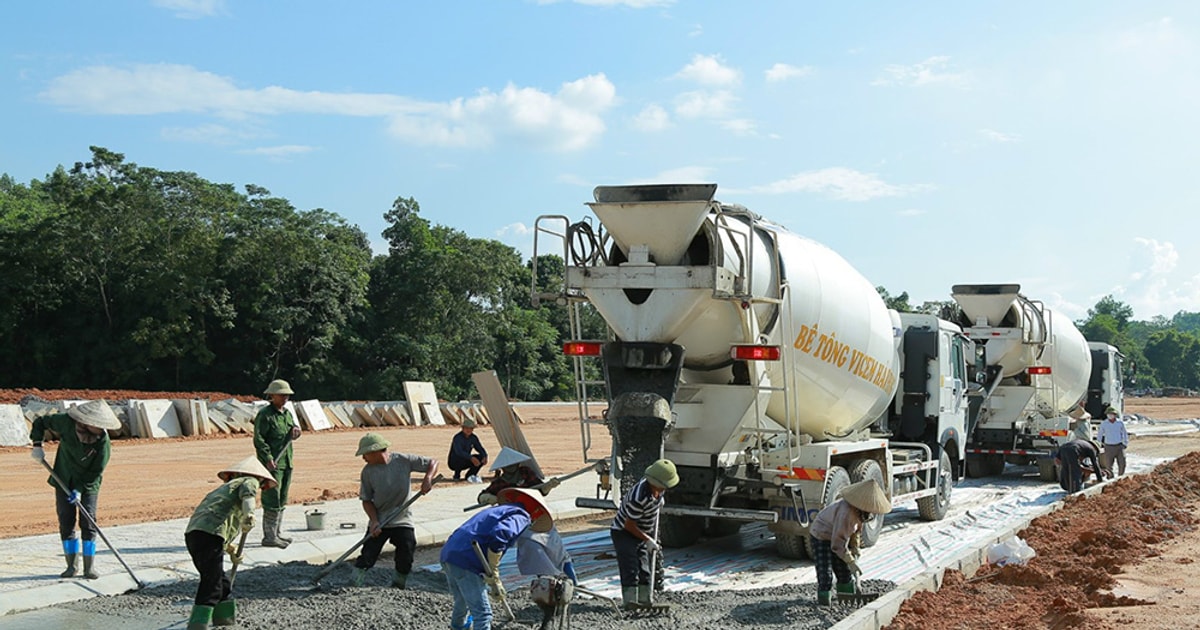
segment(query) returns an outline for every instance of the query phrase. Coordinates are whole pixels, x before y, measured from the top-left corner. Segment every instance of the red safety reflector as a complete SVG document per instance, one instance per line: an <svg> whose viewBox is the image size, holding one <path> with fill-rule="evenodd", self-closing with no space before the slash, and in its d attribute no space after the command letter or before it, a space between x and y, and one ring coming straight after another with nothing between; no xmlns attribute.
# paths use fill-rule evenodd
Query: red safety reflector
<svg viewBox="0 0 1200 630"><path fill-rule="evenodd" d="M603 342L593 341L572 341L563 343L563 353L568 356L600 356Z"/></svg>
<svg viewBox="0 0 1200 630"><path fill-rule="evenodd" d="M753 360L770 361L780 360L781 350L779 346L749 345L735 345L731 347L731 357L736 360L749 361Z"/></svg>
<svg viewBox="0 0 1200 630"><path fill-rule="evenodd" d="M1032 375L1040 375L1051 374L1051 366L1034 366L1029 368L1028 368L1027 372Z"/></svg>

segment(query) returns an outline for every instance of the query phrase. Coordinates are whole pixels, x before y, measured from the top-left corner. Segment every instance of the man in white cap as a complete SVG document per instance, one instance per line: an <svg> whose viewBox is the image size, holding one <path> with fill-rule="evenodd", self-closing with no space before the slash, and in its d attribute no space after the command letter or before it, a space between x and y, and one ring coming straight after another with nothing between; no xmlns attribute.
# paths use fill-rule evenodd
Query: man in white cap
<svg viewBox="0 0 1200 630"><path fill-rule="evenodd" d="M283 514L287 504L293 465L292 442L300 437L301 431L292 414L285 406L293 392L288 382L280 378L270 382L264 393L270 403L258 412L253 422L254 432L254 445L258 461L271 473L276 483L275 487L263 490L263 535L262 546L269 547L286 548L292 539L281 535Z"/></svg>
<svg viewBox="0 0 1200 630"><path fill-rule="evenodd" d="M818 605L831 605L831 589L834 575L837 579L837 593L852 594L856 592L856 577L862 573L857 564L859 541L863 525L879 515L891 512L892 505L875 479L867 479L845 487L840 494L841 498L824 507L817 515L810 526L810 534L818 585Z"/></svg>
<svg viewBox="0 0 1200 630"><path fill-rule="evenodd" d="M553 518L540 495L527 489L507 488L500 492L497 505L481 510L453 532L441 549L440 559L454 603L450 625L451 630L490 630L493 615L487 589L504 589L499 579L499 564L504 554L527 528L539 533L550 531L554 525Z"/></svg>
<svg viewBox="0 0 1200 630"><path fill-rule="evenodd" d="M103 473L111 456L111 444L107 431L121 428L119 420L105 401L95 400L70 407L67 412L39 417L33 421L30 437L33 444L32 457L39 462L44 461L43 441L48 430L59 436L59 444L53 467L54 473L47 482L55 488L56 510L67 567L60 577L74 577L77 572L77 560L82 550L83 562L83 578L94 579L99 577L94 568L97 530L93 522L78 513L83 509L94 519L98 518L96 510ZM75 528L78 521L82 542L75 535ZM66 485L66 489L59 486L55 479L55 475Z"/></svg>
<svg viewBox="0 0 1200 630"><path fill-rule="evenodd" d="M377 433L367 433L360 439L357 453L366 463L360 475L360 500L369 520L367 528L370 535L364 543L351 580L354 586L362 586L367 572L377 561L385 542L390 541L395 547L394 570L391 585L403 589L410 573L417 544L411 510L407 509L394 515L386 522L380 522L381 518L404 504L409 499L412 471L425 473L419 492L426 495L431 489L439 466L436 460L415 454L386 452L391 443Z"/></svg>
<svg viewBox="0 0 1200 630"><path fill-rule="evenodd" d="M511 487L531 488L542 485L539 490L545 497L554 486L543 485L543 480L527 463L532 461L531 457L514 449L507 447L503 447L490 468L494 473L491 483L477 496L477 503L487 505L496 503L498 493L504 488Z"/></svg>
<svg viewBox="0 0 1200 630"><path fill-rule="evenodd" d="M1126 458L1125 453L1129 440L1129 433L1116 407L1109 406L1106 410L1106 420L1100 424L1096 437L1103 447L1103 459L1102 464L1110 471L1114 472L1118 475L1124 475L1126 468Z"/></svg>
<svg viewBox="0 0 1200 630"><path fill-rule="evenodd" d="M650 555L660 552L657 527L659 514L665 503L664 492L678 484L679 477L674 463L667 459L659 459L645 469L643 478L633 485L623 497L610 528L610 535L614 545L622 588L623 603L626 609L637 609L651 604L651 576L648 570Z"/></svg>
<svg viewBox="0 0 1200 630"><path fill-rule="evenodd" d="M209 492L194 511L185 531L186 546L200 577L187 630L208 630L211 623L222 626L233 625L236 621L236 601L230 598L232 585L223 568L224 554L228 553L235 565L241 562L239 545L233 541L254 528L255 498L261 489L268 490L276 485L275 479L255 457L251 456L221 471L216 475L224 484Z"/></svg>
<svg viewBox="0 0 1200 630"><path fill-rule="evenodd" d="M453 481L459 481L462 473L466 473L467 481L471 483L481 483L478 472L488 460L488 455L474 431L476 427L476 421L467 417L462 423L460 431L453 436L447 459L447 466L454 472Z"/></svg>

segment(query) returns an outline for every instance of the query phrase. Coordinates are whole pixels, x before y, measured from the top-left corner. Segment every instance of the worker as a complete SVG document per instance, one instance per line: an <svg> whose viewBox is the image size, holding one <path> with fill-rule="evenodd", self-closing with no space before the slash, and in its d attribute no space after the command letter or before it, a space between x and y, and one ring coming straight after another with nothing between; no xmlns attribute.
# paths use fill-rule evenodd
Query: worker
<svg viewBox="0 0 1200 630"><path fill-rule="evenodd" d="M1058 449L1055 456L1055 462L1059 469L1060 488L1069 493L1075 493L1082 489L1086 481L1085 468L1087 473L1094 473L1097 482L1102 481L1104 474L1103 469L1098 457L1098 451L1095 444L1086 440L1074 439L1061 445Z"/></svg>
<svg viewBox="0 0 1200 630"><path fill-rule="evenodd" d="M499 564L505 552L516 543L520 535L528 528L537 533L549 532L554 524L549 510L539 494L521 488L507 488L499 492L498 504L478 512L453 532L442 547L440 562L454 601L450 626L451 630L490 630L493 615L488 590L492 591L501 601L505 597L499 577ZM487 565L481 562L481 554Z"/></svg>
<svg viewBox="0 0 1200 630"><path fill-rule="evenodd" d="M273 476L277 485L263 491L263 534L262 547L286 548L293 540L281 534L283 514L286 508L293 467L292 442L300 438L301 431L292 414L285 406L294 392L286 380L277 379L270 382L264 393L270 403L258 412L253 422L254 432L254 445L258 460Z"/></svg>
<svg viewBox="0 0 1200 630"><path fill-rule="evenodd" d="M105 400L95 400L72 406L64 413L41 416L33 421L30 436L33 445L32 458L40 463L44 463L43 442L48 431L58 436L59 444L48 483L55 488L56 510L60 536L67 566L60 576L66 578L75 576L78 571L78 559L82 551L84 578L95 579L99 577L94 565L97 529L95 519L102 476L111 456L111 444L107 431L119 429L122 425ZM76 538L75 529L77 521L81 537ZM61 487L55 477L67 488Z"/></svg>
<svg viewBox="0 0 1200 630"><path fill-rule="evenodd" d="M530 585L530 597L543 613L541 630L548 630L564 618L578 582L572 560L556 527L552 527L548 532L540 533L528 528L517 539L517 563L520 574L534 578Z"/></svg>
<svg viewBox="0 0 1200 630"><path fill-rule="evenodd" d="M1070 419L1070 427L1074 436L1080 439L1089 440L1093 440L1091 420L1091 414L1085 410L1086 397L1068 412L1068 416Z"/></svg>
<svg viewBox="0 0 1200 630"><path fill-rule="evenodd" d="M555 480L546 483L527 463L532 461L531 457L514 449L503 447L490 469L494 474L490 484L477 496L477 503L485 505L494 504L499 491L508 487L537 488L545 496L559 483Z"/></svg>
<svg viewBox="0 0 1200 630"><path fill-rule="evenodd" d="M1113 470L1115 460L1117 466L1116 470L1118 475L1124 475L1126 468L1126 458L1125 453L1129 440L1129 436L1126 426L1115 407L1109 406L1106 410L1106 420L1100 424L1097 434L1097 438L1103 448L1103 462L1106 468Z"/></svg>
<svg viewBox="0 0 1200 630"><path fill-rule="evenodd" d="M251 456L221 471L217 475L223 484L207 494L194 511L185 531L185 544L200 577L187 630L208 630L210 623L220 626L233 625L236 620L236 601L230 598L232 585L223 568L224 553L228 553L234 565L241 564L241 544L234 541L254 529L255 498L261 489L265 492L275 487L277 482L256 457Z"/></svg>
<svg viewBox="0 0 1200 630"><path fill-rule="evenodd" d="M660 553L660 546L657 541L659 514L665 502L664 492L678 484L679 477L674 463L667 459L659 459L645 469L643 477L625 493L610 528L610 534L617 558L622 591L623 603L626 609L637 609L651 604L651 576L647 568L651 554Z"/></svg>
<svg viewBox="0 0 1200 630"><path fill-rule="evenodd" d="M817 580L817 600L819 605L830 605L834 575L837 579L836 589L838 593L854 594L857 590L857 577L862 573L857 564L861 543L861 533L864 525L876 518L891 511L892 505L875 479L867 479L847 486L841 491L839 499L825 506L811 522L810 534Z"/></svg>
<svg viewBox="0 0 1200 630"><path fill-rule="evenodd" d="M409 499L411 472L424 472L419 492L426 495L431 489L439 465L435 459L413 454L387 452L390 442L377 433L367 433L360 440L356 455L361 457L366 463L361 472L359 497L368 519L367 531L370 535L363 544L361 553L355 564L352 582L353 586L362 586L367 572L377 560L386 541L390 541L395 548L394 569L391 585L404 590L411 570L416 547L413 516L409 509L396 513L386 522L381 522L381 518L403 505Z"/></svg>
<svg viewBox="0 0 1200 630"><path fill-rule="evenodd" d="M488 456L478 437L474 433L476 426L476 420L468 418L463 420L460 431L454 435L447 459L447 465L454 472L453 481L459 481L463 472L466 471L466 480L471 483L481 483L478 473L482 467L488 460Z"/></svg>

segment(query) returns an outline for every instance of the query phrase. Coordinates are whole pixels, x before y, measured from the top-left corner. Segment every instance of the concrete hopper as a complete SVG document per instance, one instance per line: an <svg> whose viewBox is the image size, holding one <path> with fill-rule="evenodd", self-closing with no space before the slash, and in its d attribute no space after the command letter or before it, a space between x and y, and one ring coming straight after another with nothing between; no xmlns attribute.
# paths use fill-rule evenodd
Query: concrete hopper
<svg viewBox="0 0 1200 630"><path fill-rule="evenodd" d="M678 265L705 218L716 190L716 184L685 185L598 186L594 190L595 202L588 204L622 252L628 256L631 250L639 245L646 246L652 263L668 266Z"/></svg>
<svg viewBox="0 0 1200 630"><path fill-rule="evenodd" d="M959 305L969 320L970 325L999 327L1019 295L1020 284L982 284L974 285L962 284L952 286L952 297ZM1011 326L1019 326L1021 322L1014 322Z"/></svg>

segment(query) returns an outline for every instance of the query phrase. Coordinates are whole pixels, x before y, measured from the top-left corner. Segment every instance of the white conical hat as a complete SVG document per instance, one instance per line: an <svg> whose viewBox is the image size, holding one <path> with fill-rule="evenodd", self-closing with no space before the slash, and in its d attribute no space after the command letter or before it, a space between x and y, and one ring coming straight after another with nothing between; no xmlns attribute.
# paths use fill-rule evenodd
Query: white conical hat
<svg viewBox="0 0 1200 630"><path fill-rule="evenodd" d="M113 430L121 428L119 419L104 400L93 400L68 408L67 413L74 420L82 424L107 430Z"/></svg>
<svg viewBox="0 0 1200 630"><path fill-rule="evenodd" d="M499 504L518 504L522 506L531 518L530 528L535 532L547 532L553 527L554 521L547 505L539 494L523 488L509 487L499 491L497 498Z"/></svg>
<svg viewBox="0 0 1200 630"><path fill-rule="evenodd" d="M269 489L278 484L271 474L259 461L256 456L250 456L237 463L219 472L218 477L223 481L228 481L236 475L250 475L259 478L264 489Z"/></svg>
<svg viewBox="0 0 1200 630"><path fill-rule="evenodd" d="M489 470L494 471L504 467L525 462L531 460L531 457L514 449L507 447L502 447L501 451L496 458Z"/></svg>
<svg viewBox="0 0 1200 630"><path fill-rule="evenodd" d="M849 503L858 509L876 514L885 514L891 511L892 505L875 479L867 479L847 486L841 492L841 496Z"/></svg>

